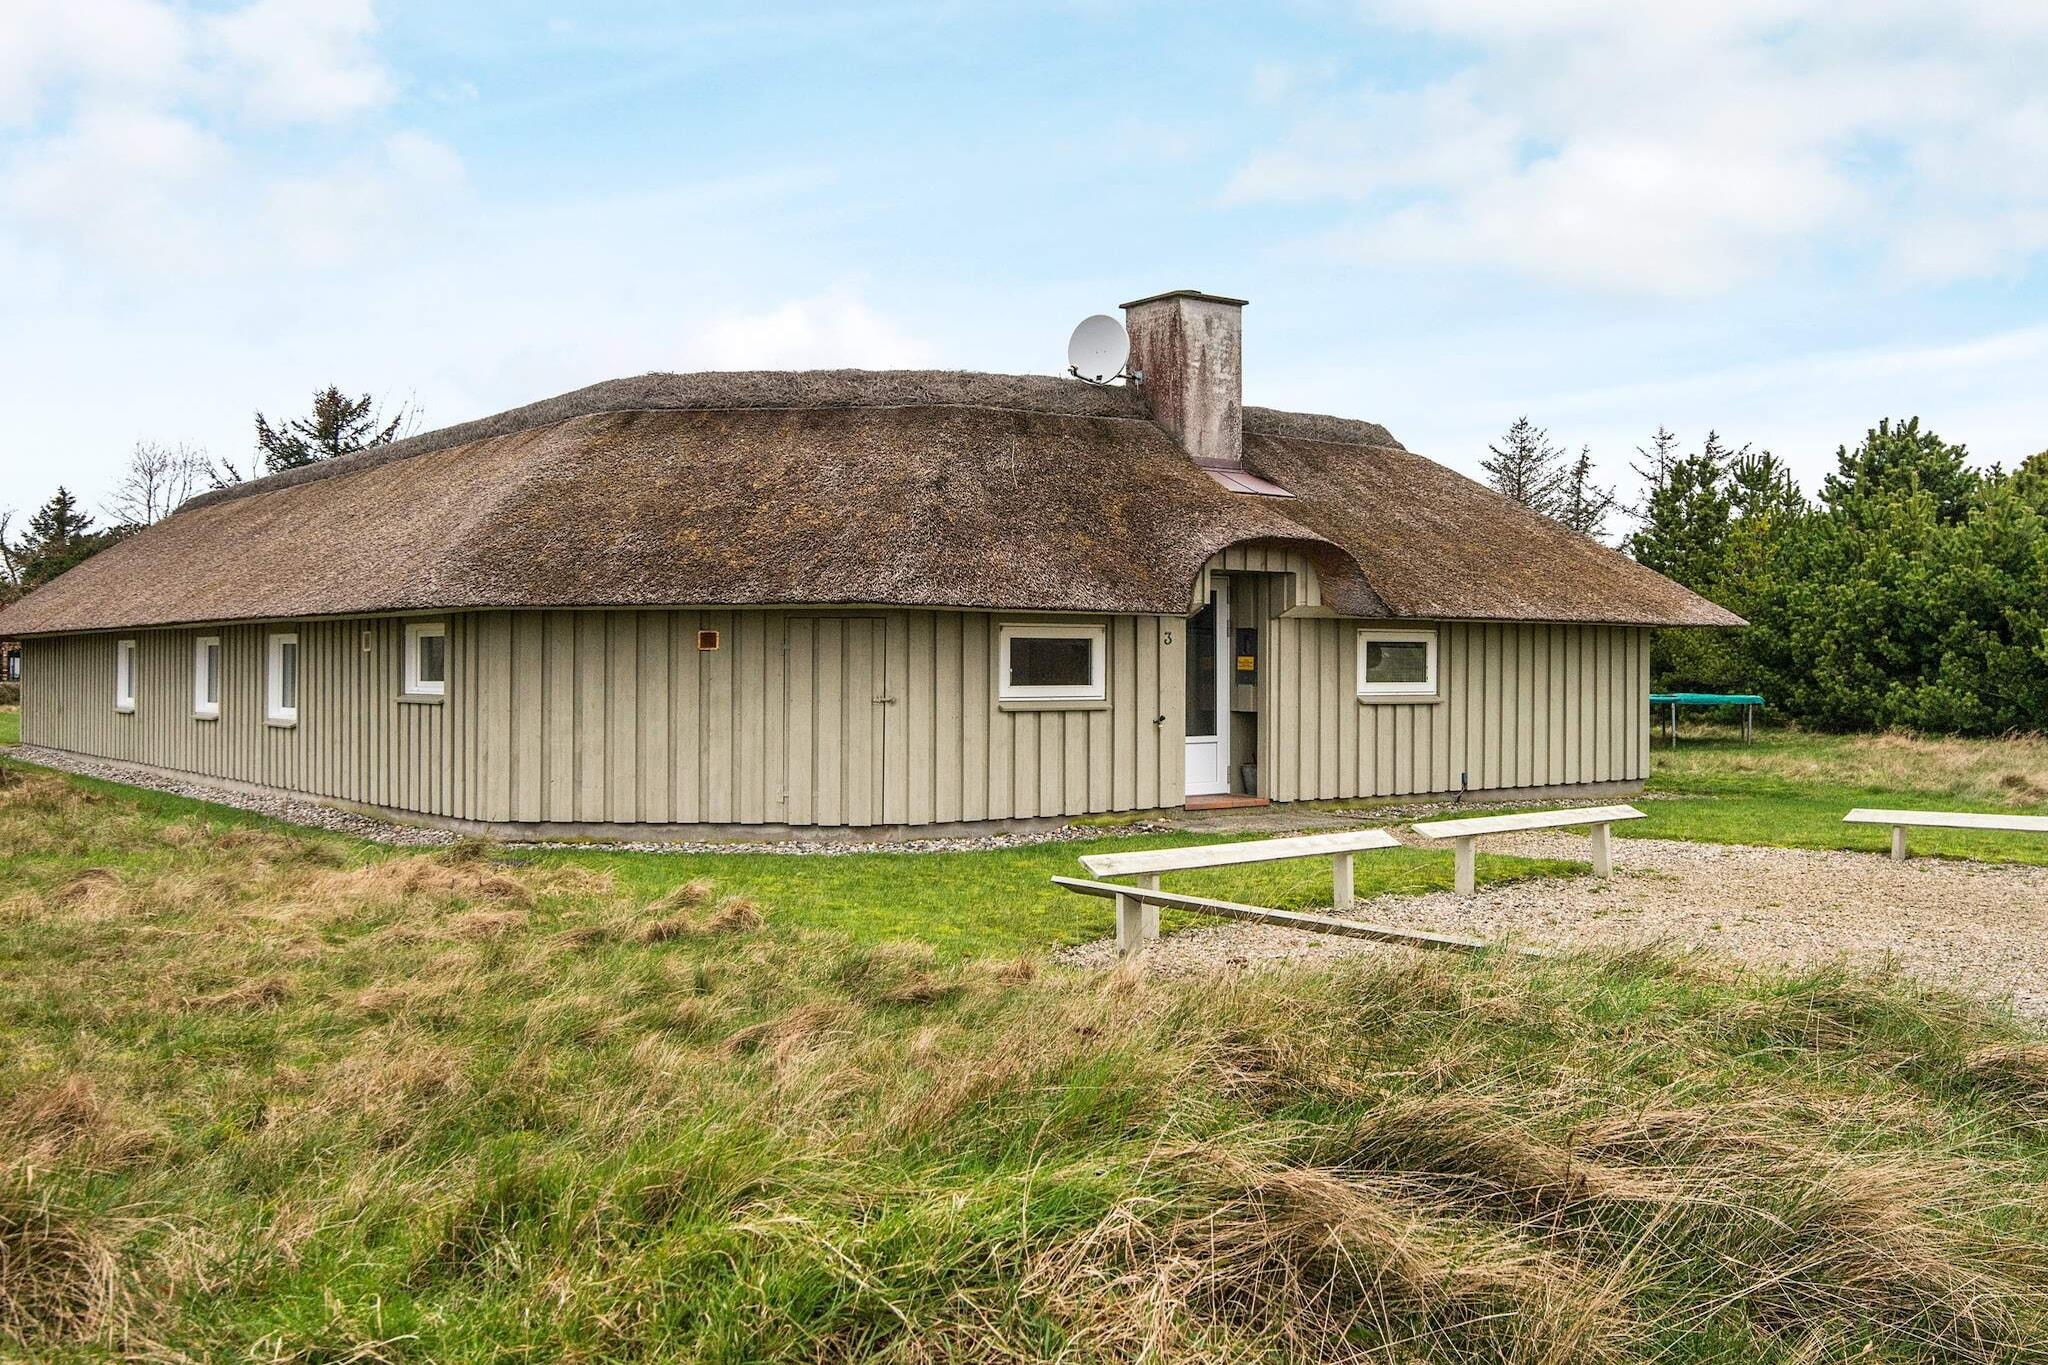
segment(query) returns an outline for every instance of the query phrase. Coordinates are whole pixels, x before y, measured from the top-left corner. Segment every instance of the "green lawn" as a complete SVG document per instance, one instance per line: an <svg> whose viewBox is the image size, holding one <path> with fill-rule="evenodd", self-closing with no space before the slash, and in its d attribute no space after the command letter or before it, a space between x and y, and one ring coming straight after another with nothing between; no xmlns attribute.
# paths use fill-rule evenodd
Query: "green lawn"
<svg viewBox="0 0 2048 1365"><path fill-rule="evenodd" d="M1749 746L1731 728L1683 728L1680 749L1653 749L1649 795L1668 798L1642 804L1649 818L1615 827L1623 835L1794 847L1885 851L1889 846L1888 828L1843 825L1841 817L1856 806L2048 814L2048 744L2039 739L1923 740L1900 736L1833 736L1766 730ZM1909 845L1913 853L2048 865L2048 836L1914 830Z"/></svg>
<svg viewBox="0 0 2048 1365"><path fill-rule="evenodd" d="M1184 833L1116 836L1084 841L962 853L869 853L821 856L639 853L598 849L518 853L515 860L543 869L575 869L602 875L625 894L646 900L693 879L712 878L724 889L776 907L779 923L828 931L865 945L903 938L920 939L948 957L1023 953L1104 936L1114 928L1110 902L1060 890L1049 882L1053 875L1085 875L1076 859L1085 853L1215 842L1234 836ZM161 876L186 856L181 847L143 840L124 845L82 839L58 848L0 849L0 880L49 892L96 868ZM1283 908L1311 908L1330 904L1330 863L1315 860L1227 869L1175 877L1174 888ZM290 831L263 817L144 789L74 777L72 784L102 800L109 819L126 817L215 830ZM1450 889L1452 872L1447 853L1401 849L1375 852L1355 862L1356 890L1361 896ZM1481 874L1494 882L1584 872L1584 862L1481 856ZM334 837L320 843L350 862L370 862L390 855L376 847ZM1191 921L1168 914L1168 928Z"/></svg>
<svg viewBox="0 0 2048 1365"><path fill-rule="evenodd" d="M1799 976L1648 957L1360 959L1318 972L1184 985L1047 970L1038 951L1108 932L1108 906L1049 887L1081 852L1231 837L1130 835L982 853L795 856L390 850L179 797L0 765L0 1358L365 1360L1296 1360L1726 1362L2048 1360L2048 1047L2033 1030L1901 980L1831 972ZM1646 834L1834 846L1863 841L1836 823L1849 803L2039 808L2040 747L1770 735L1753 748L1716 740L1659 756ZM1298 907L1327 901L1327 863L1189 875L1189 889ZM1447 853L1390 849L1357 861L1362 894L1445 888ZM1492 858L1488 879L1571 874L1582 864ZM1947 851L2039 857L2025 841L1963 841Z"/></svg>
<svg viewBox="0 0 2048 1365"><path fill-rule="evenodd" d="M405 854L167 796L0 765L0 1359L477 1362L1374 1361L1415 1365L2048 1362L2048 1044L1992 1012L1885 977L1736 970L1705 957L1377 955L1314 971L1184 983L1054 970L1015 951L1103 928L1040 884L1073 847L936 858L666 858L599 852L502 858L479 846ZM1374 876L1442 878L1446 855L1386 859ZM1313 871L1273 896L1316 894Z"/></svg>
<svg viewBox="0 0 2048 1365"><path fill-rule="evenodd" d="M10 707L0 707L0 746L11 745L19 742L20 734L20 712L18 708Z"/></svg>

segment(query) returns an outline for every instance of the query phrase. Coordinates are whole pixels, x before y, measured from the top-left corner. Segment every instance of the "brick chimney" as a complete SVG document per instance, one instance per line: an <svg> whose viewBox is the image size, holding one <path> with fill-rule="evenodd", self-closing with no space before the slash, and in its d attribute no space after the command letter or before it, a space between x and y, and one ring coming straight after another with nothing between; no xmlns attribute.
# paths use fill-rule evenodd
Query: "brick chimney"
<svg viewBox="0 0 2048 1365"><path fill-rule="evenodd" d="M1235 469L1242 464L1242 310L1246 300L1209 295L1195 290L1177 290L1122 304L1132 348L1128 366L1142 377L1138 386L1154 420L1172 434L1197 465Z"/></svg>

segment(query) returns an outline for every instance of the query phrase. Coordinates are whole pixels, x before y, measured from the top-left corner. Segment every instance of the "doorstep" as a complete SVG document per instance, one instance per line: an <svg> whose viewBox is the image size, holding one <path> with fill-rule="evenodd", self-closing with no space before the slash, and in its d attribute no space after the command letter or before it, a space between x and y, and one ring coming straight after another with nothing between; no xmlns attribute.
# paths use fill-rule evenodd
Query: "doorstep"
<svg viewBox="0 0 2048 1365"><path fill-rule="evenodd" d="M1196 811L1230 810L1265 807L1271 804L1268 798L1250 795L1230 794L1188 795L1184 800L1184 810Z"/></svg>

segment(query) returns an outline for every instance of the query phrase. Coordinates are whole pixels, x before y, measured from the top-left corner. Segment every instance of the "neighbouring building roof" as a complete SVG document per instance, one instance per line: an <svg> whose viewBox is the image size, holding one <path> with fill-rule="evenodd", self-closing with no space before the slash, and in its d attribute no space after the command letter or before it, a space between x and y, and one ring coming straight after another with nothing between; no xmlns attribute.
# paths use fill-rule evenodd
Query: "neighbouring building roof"
<svg viewBox="0 0 2048 1365"><path fill-rule="evenodd" d="M1326 603L1348 615L1714 626L1740 620L1649 570L1409 451L1375 424L1245 408L1245 466L1297 495L1287 500L1230 493L1193 464L1128 390L1052 378L921 371L661 374L600 384L540 403L193 499L169 519L124 540L0 613L0 633L27 635L237 620L425 610L581 606L836 604L1183 613L1201 565L1228 544L1287 541L1318 564Z"/></svg>

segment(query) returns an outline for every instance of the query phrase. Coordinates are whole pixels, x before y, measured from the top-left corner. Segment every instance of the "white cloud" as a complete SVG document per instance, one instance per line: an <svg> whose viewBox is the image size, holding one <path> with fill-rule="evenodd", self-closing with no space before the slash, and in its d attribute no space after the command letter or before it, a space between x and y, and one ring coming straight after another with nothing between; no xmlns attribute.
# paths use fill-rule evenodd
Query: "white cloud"
<svg viewBox="0 0 2048 1365"><path fill-rule="evenodd" d="M199 222L185 207L200 189L220 177L229 159L222 143L190 121L167 113L115 107L87 112L60 133L30 145L0 172L0 197L29 237L133 261L150 268L179 267L194 260Z"/></svg>
<svg viewBox="0 0 2048 1365"><path fill-rule="evenodd" d="M77 89L86 100L112 96L126 102L150 102L183 89L191 80L189 26L179 12L158 0L9 0L0 7L0 130L29 123L62 91Z"/></svg>
<svg viewBox="0 0 2048 1365"><path fill-rule="evenodd" d="M260 117L282 121L333 121L385 104L394 93L395 82L368 45L377 25L370 0L254 0L249 5L205 20L209 49L235 76L248 110Z"/></svg>
<svg viewBox="0 0 2048 1365"><path fill-rule="evenodd" d="M1327 201L1352 206L1327 245L1351 257L1497 267L1552 282L1658 294L1703 295L1762 277L1822 245L1867 252L1901 274L1941 279L2007 271L2048 244L2048 105L2037 80L2048 54L2048 6L1973 0L1933 8L1900 0L1728 0L1712 5L1643 6L1631 0L1573 0L1534 6L1515 0L1382 0L1367 10L1379 22L1422 30L1474 54L1465 64L1419 89L1338 89L1264 75L1255 84L1266 99L1281 91L1300 111L1289 134L1242 165L1227 191L1234 201Z"/></svg>
<svg viewBox="0 0 2048 1365"><path fill-rule="evenodd" d="M247 0L226 9L197 10L179 0L0 0L0 246L37 249L100 288L124 272L229 273L271 257L329 266L384 243L424 194L440 195L462 183L461 164L452 150L417 133L380 126L371 116L395 96L396 82L372 45L378 24L370 0ZM280 124L325 124L310 159L324 168L313 175L268 173ZM309 159L295 148L292 165Z"/></svg>

